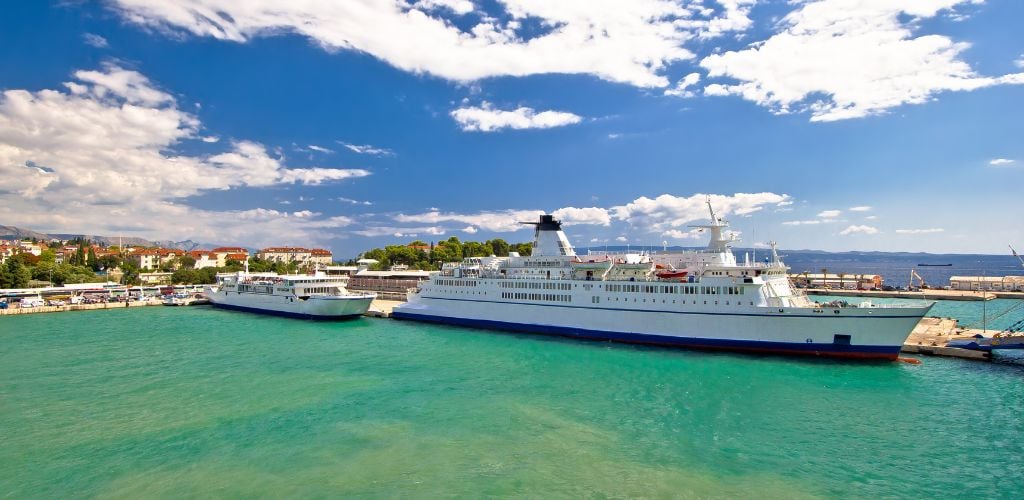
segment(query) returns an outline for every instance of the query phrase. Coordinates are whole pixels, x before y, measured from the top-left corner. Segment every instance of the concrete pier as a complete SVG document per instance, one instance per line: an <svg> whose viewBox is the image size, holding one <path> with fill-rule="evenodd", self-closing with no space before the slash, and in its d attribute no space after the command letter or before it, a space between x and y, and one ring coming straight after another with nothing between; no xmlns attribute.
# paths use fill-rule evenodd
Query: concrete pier
<svg viewBox="0 0 1024 500"><path fill-rule="evenodd" d="M0 309L0 316L11 315L43 313L71 311L113 309L122 309L128 307L134 307L155 306L162 305L162 301L156 300L156 301L110 302L91 304L79 304L59 306L45 306L26 308L13 307L5 309Z"/></svg>
<svg viewBox="0 0 1024 500"><path fill-rule="evenodd" d="M951 339L966 338L970 336L966 331L958 326L957 320L950 318L944 318L924 317L918 324L905 342L900 352L908 353L952 357L979 360L991 360L991 353L951 347L946 346Z"/></svg>
<svg viewBox="0 0 1024 500"><path fill-rule="evenodd" d="M390 318L393 308L399 304L400 304L404 301L390 300L386 300L378 298L373 301L368 311L363 315L369 317Z"/></svg>

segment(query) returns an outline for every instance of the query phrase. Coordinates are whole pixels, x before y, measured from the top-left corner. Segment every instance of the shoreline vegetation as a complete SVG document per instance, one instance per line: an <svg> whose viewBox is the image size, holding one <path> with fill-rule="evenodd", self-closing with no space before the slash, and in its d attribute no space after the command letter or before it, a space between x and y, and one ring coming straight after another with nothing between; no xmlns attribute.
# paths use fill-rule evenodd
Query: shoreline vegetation
<svg viewBox="0 0 1024 500"><path fill-rule="evenodd" d="M105 246L83 239L45 243L37 240L25 239L14 243L29 243L40 248L38 255L28 251L18 251L4 258L0 270L0 289L41 288L68 284L91 283L105 280L131 286L142 284L141 274L152 272L171 273L170 284L209 284L215 282L216 274L222 272L237 272L246 268L242 260L228 258L223 266L196 267L196 259L186 254L162 260L158 266L142 268L128 259L132 251L151 250L146 247L134 247L123 250L115 245ZM419 270L438 270L443 262L457 262L467 257L508 256L510 252L517 252L521 255L530 255L533 246L529 243L510 243L500 238L481 242L460 240L454 236L434 244L417 240L410 243L375 248L361 254L361 258L377 260L370 269L385 270L397 265ZM275 272L279 274L292 274L312 271L313 263L268 261L257 256L249 256L248 261L249 272ZM356 258L340 263L344 265L356 265ZM75 251L65 251L73 246Z"/></svg>

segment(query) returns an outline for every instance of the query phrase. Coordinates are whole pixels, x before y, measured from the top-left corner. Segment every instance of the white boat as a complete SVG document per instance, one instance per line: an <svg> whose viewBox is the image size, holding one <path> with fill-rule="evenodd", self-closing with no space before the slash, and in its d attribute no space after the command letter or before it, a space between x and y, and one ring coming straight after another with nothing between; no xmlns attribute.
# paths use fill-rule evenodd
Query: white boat
<svg viewBox="0 0 1024 500"><path fill-rule="evenodd" d="M307 319L343 319L361 316L367 311L375 297L375 293L351 292L346 289L346 277L328 276L318 271L312 275L278 275L274 273L257 273L239 272L218 276L217 284L207 286L204 292L212 305L222 308Z"/></svg>
<svg viewBox="0 0 1024 500"><path fill-rule="evenodd" d="M561 224L550 215L542 215L536 225L532 256L470 258L447 265L409 294L408 301L393 309L393 318L563 336L671 346L859 358L896 359L905 339L934 303L887 305L814 302L788 282L786 268L773 246L769 262L737 262L730 245L736 239L723 233L729 222L717 217L709 204L711 224L696 226L710 233L709 247L700 251L659 254L610 254L578 256L561 229Z"/></svg>

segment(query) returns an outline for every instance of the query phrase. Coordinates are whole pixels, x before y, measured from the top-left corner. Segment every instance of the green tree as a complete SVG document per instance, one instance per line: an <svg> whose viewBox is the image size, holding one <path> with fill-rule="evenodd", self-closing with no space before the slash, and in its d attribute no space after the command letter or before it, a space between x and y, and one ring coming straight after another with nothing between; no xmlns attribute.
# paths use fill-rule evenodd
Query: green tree
<svg viewBox="0 0 1024 500"><path fill-rule="evenodd" d="M39 257L41 262L47 262L51 263L55 262L56 258L56 252L51 248L47 248L42 251Z"/></svg>
<svg viewBox="0 0 1024 500"><path fill-rule="evenodd" d="M137 285L141 283L139 267L132 262L125 262L122 266L123 275L121 281L122 284L131 285Z"/></svg>
<svg viewBox="0 0 1024 500"><path fill-rule="evenodd" d="M463 257L486 257L492 254L492 248L488 245L473 241L468 241L463 244Z"/></svg>
<svg viewBox="0 0 1024 500"><path fill-rule="evenodd" d="M492 240L488 240L485 244L491 247L492 254L500 257L503 256L508 256L510 249L510 244L504 240L499 238L497 238Z"/></svg>
<svg viewBox="0 0 1024 500"><path fill-rule="evenodd" d="M93 247L90 246L88 250L87 259L88 264L90 268L91 268L93 272L99 271L101 269L100 265Z"/></svg>
<svg viewBox="0 0 1024 500"><path fill-rule="evenodd" d="M520 243L515 245L515 251L518 252L520 256L528 256L532 255L532 243Z"/></svg>
<svg viewBox="0 0 1024 500"><path fill-rule="evenodd" d="M3 266L2 271L0 271L0 288L26 288L32 277L31 270L23 264L22 260L13 257L7 259Z"/></svg>
<svg viewBox="0 0 1024 500"><path fill-rule="evenodd" d="M195 267L196 259L188 254L181 255L177 258L178 262L180 268L187 268L191 269Z"/></svg>

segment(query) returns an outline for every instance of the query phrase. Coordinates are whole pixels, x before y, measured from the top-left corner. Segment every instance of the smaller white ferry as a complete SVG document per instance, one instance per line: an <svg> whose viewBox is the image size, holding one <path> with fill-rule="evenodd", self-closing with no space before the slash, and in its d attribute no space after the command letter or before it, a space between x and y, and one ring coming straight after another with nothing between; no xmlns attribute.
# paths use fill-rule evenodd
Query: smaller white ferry
<svg viewBox="0 0 1024 500"><path fill-rule="evenodd" d="M372 293L351 292L346 289L347 277L328 276L318 270L312 275L279 275L275 273L250 273L242 271L218 276L218 282L214 285L208 285L204 291L213 306L229 309L306 319L341 319L359 317L367 311L376 295Z"/></svg>

